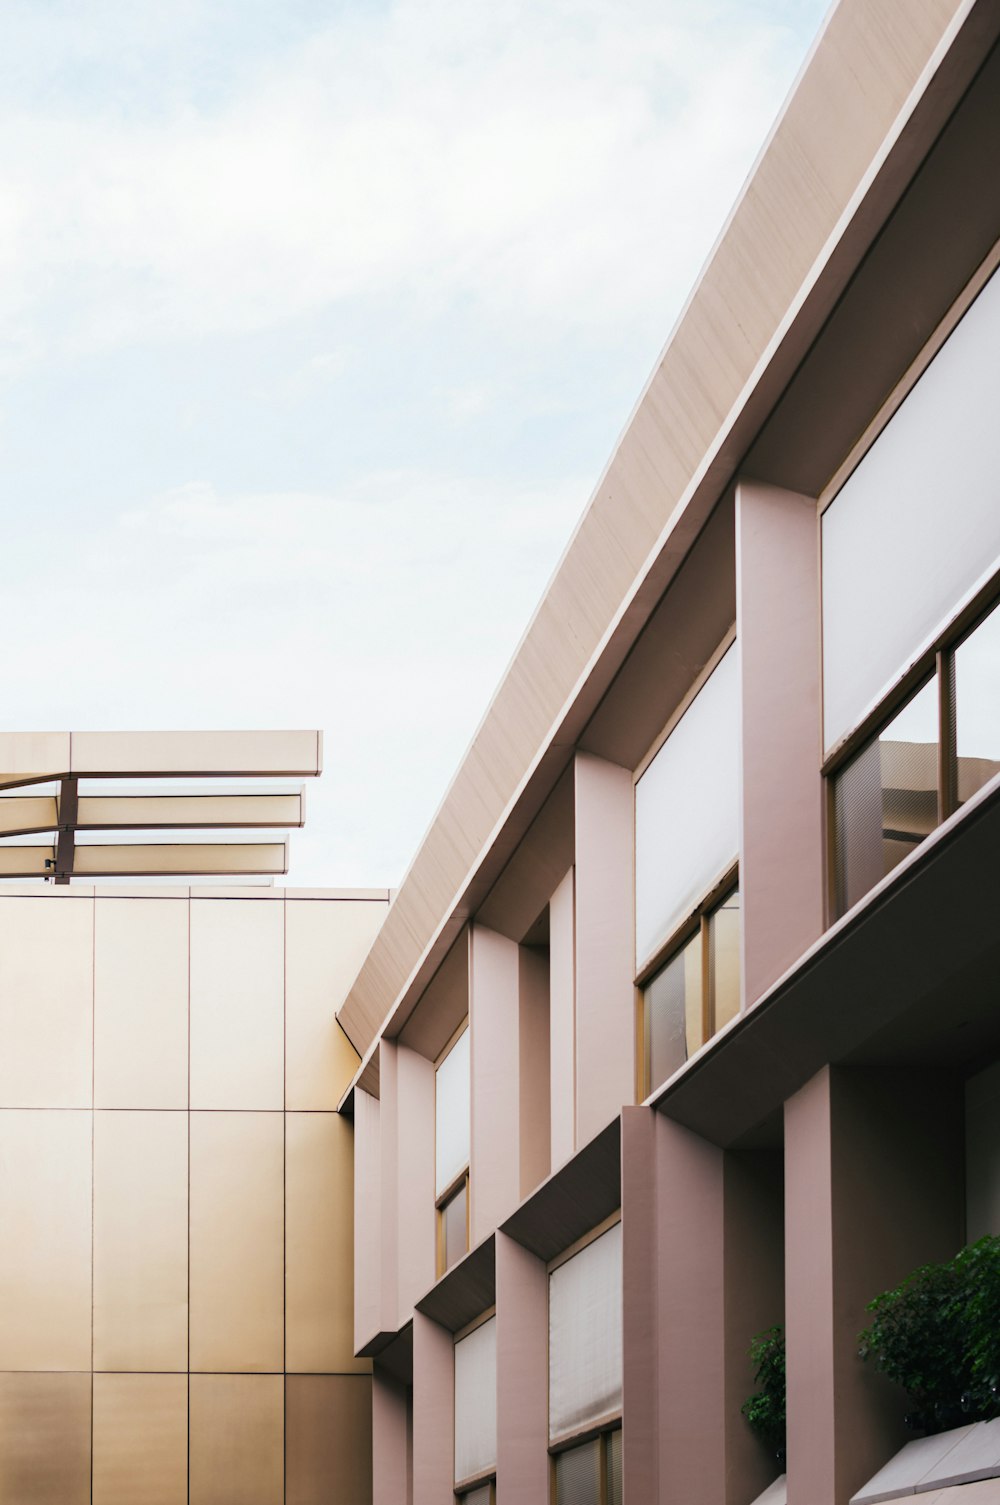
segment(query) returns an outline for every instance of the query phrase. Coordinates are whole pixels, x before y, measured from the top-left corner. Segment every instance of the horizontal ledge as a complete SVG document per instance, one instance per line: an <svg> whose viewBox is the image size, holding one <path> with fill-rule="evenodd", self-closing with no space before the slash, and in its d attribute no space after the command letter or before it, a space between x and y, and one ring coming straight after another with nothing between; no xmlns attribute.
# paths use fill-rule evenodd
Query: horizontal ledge
<svg viewBox="0 0 1000 1505"><path fill-rule="evenodd" d="M72 776L95 778L317 776L322 772L322 732L309 731L156 731L148 732L0 733L0 785L10 787Z"/></svg>
<svg viewBox="0 0 1000 1505"><path fill-rule="evenodd" d="M288 872L287 842L255 843L235 843L96 844L76 847L71 877L148 877L168 875L228 876L239 874L278 875ZM54 877L55 846L0 846L0 878Z"/></svg>
<svg viewBox="0 0 1000 1505"><path fill-rule="evenodd" d="M303 792L229 794L176 792L165 794L80 795L76 818L68 823L78 830L237 829L302 827L305 822ZM38 833L59 828L59 796L21 796L0 797L0 837Z"/></svg>

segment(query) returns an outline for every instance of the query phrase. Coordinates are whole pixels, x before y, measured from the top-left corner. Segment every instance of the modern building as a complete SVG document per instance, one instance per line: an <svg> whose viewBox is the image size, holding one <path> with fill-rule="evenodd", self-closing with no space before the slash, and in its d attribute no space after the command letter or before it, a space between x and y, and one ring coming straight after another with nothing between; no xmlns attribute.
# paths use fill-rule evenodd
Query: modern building
<svg viewBox="0 0 1000 1505"><path fill-rule="evenodd" d="M355 1349L373 1361L373 1484L376 1504L749 1505L760 1496L797 1505L846 1505L906 1442L904 1397L857 1356L868 1301L913 1271L1000 1227L1000 576L1000 176L1000 5L972 0L842 0L833 8L337 1017L362 1059L339 1106L355 1120ZM753 1389L750 1338L780 1323L787 1340L787 1477L749 1430L740 1408ZM896 1481L889 1494L966 1505L1000 1500L1000 1455L990 1462Z"/></svg>
<svg viewBox="0 0 1000 1505"><path fill-rule="evenodd" d="M903 1396L857 1357L869 1300L1000 1224L1000 276L1000 0L839 0L832 10L397 894L273 889L288 863L275 827L302 823L301 790L206 787L206 780L306 778L321 768L317 733L107 734L0 738L0 1339L0 1505L742 1505L834 1505L918 1496L929 1505L997 1505L1000 1446L976 1441L977 1463L892 1461L906 1442ZM755 1439L740 1411L754 1384L751 1337L780 1324L787 1342L787 1470ZM135 833L176 828L273 832L252 842L150 843Z"/></svg>

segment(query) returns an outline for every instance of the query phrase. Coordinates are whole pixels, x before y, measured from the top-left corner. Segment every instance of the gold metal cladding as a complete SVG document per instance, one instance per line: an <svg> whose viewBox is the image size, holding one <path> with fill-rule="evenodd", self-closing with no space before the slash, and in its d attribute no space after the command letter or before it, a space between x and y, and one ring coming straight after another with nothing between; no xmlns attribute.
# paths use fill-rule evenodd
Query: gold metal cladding
<svg viewBox="0 0 1000 1505"><path fill-rule="evenodd" d="M372 1498L371 1379L364 1375L288 1375L286 1382L286 1482L285 1505L313 1505L326 1500L362 1501Z"/></svg>
<svg viewBox="0 0 1000 1505"><path fill-rule="evenodd" d="M191 1107L201 1109L283 1109L284 951L283 904L252 904L239 900L194 900L191 904L191 1078Z"/></svg>
<svg viewBox="0 0 1000 1505"><path fill-rule="evenodd" d="M284 1121L282 1113L196 1112L191 1114L190 1227L190 1363L193 1371L275 1372L283 1369L283 1300L284 1296L283 1195Z"/></svg>
<svg viewBox="0 0 1000 1505"><path fill-rule="evenodd" d="M281 1374L192 1374L190 1381L190 1505L283 1505L284 1448L283 1444L284 1378Z"/></svg>
<svg viewBox="0 0 1000 1505"><path fill-rule="evenodd" d="M92 1114L88 1111L0 1111L0 1229L0 1290L6 1294L0 1305L0 1370L91 1370L91 1150Z"/></svg>
<svg viewBox="0 0 1000 1505"><path fill-rule="evenodd" d="M96 1108L186 1109L188 1102L188 1038L189 906L186 899L132 899L103 898L96 902L94 925L94 1088ZM77 905L40 905L44 908L73 908Z"/></svg>
<svg viewBox="0 0 1000 1505"><path fill-rule="evenodd" d="M0 1108L90 1108L92 1099L92 946L93 904L85 900L69 903L40 903L38 899L9 897L0 906Z"/></svg>
<svg viewBox="0 0 1000 1505"><path fill-rule="evenodd" d="M87 1373L0 1373L0 1500L8 1505L91 1505L91 1374Z"/></svg>
<svg viewBox="0 0 1000 1505"><path fill-rule="evenodd" d="M138 1371L186 1371L188 1318L188 1114L168 1111L98 1112L94 1124L94 1213L93 1362L95 1370Z"/></svg>
<svg viewBox="0 0 1000 1505"><path fill-rule="evenodd" d="M188 1383L186 1374L98 1374L94 1376L93 1405L93 1505L187 1505Z"/></svg>

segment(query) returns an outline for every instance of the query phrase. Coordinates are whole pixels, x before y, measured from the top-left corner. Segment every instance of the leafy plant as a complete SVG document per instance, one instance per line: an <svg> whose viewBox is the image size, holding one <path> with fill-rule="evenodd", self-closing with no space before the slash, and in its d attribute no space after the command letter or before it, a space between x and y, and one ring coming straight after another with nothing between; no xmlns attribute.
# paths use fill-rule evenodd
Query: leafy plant
<svg viewBox="0 0 1000 1505"><path fill-rule="evenodd" d="M744 1404L741 1411L753 1431L784 1468L786 1440L786 1371L784 1329L780 1326L774 1326L752 1338L749 1354L756 1370L755 1381L758 1389Z"/></svg>
<svg viewBox="0 0 1000 1505"><path fill-rule="evenodd" d="M859 1338L861 1356L905 1390L914 1406L905 1419L909 1427L930 1434L972 1422L1000 1417L1000 1237L986 1237L960 1251L950 1262L918 1268L897 1288L879 1295L866 1309L875 1315L870 1326Z"/></svg>

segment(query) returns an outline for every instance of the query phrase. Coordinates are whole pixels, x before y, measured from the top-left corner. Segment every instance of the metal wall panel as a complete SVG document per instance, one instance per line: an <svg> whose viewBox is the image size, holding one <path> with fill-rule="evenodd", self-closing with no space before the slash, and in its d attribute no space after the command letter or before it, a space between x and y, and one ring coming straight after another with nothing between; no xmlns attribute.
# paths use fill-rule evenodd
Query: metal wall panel
<svg viewBox="0 0 1000 1505"><path fill-rule="evenodd" d="M186 1374L95 1374L93 1397L93 1505L187 1505L188 1383Z"/></svg>
<svg viewBox="0 0 1000 1505"><path fill-rule="evenodd" d="M283 1367L283 1208L284 1115L277 1113L200 1112L191 1114L190 1257L190 1363L193 1371L280 1371Z"/></svg>
<svg viewBox="0 0 1000 1505"><path fill-rule="evenodd" d="M92 1114L88 1111L0 1110L0 1293L0 1369L89 1370L91 1365L91 1152Z"/></svg>
<svg viewBox="0 0 1000 1505"><path fill-rule="evenodd" d="M179 898L164 900L138 899L101 899L96 907L94 976L95 980L95 1103L98 1108L186 1108L188 1087L188 901Z"/></svg>
<svg viewBox="0 0 1000 1505"><path fill-rule="evenodd" d="M370 1373L370 1362L353 1358L353 1222L350 1212L353 1196L353 1131L350 1121L334 1113L287 1114L286 1119L286 1366L287 1371Z"/></svg>
<svg viewBox="0 0 1000 1505"><path fill-rule="evenodd" d="M188 1114L176 1111L109 1111L95 1113L94 1166L94 1366L96 1370L182 1371L187 1369L188 1219Z"/></svg>
<svg viewBox="0 0 1000 1505"><path fill-rule="evenodd" d="M335 1012L346 995L387 912L387 903L376 901L320 901L298 900L286 902L286 1107L295 1110L334 1110L356 1069L360 1059L335 1018Z"/></svg>
<svg viewBox="0 0 1000 1505"><path fill-rule="evenodd" d="M91 1377L89 1373L0 1373L0 1500L5 1505L90 1505L91 1405Z"/></svg>
<svg viewBox="0 0 1000 1505"><path fill-rule="evenodd" d="M190 1505L280 1505L284 1497L283 1394L284 1380L281 1375L239 1375L193 1374L190 1381Z"/></svg>
<svg viewBox="0 0 1000 1505"><path fill-rule="evenodd" d="M92 1103L92 962L93 900L82 898L39 898L8 898L0 907L0 1107L84 1108Z"/></svg>
<svg viewBox="0 0 1000 1505"><path fill-rule="evenodd" d="M191 904L191 1107L202 1109L281 1109L284 1105L284 904L276 900L193 900Z"/></svg>
<svg viewBox="0 0 1000 1505"><path fill-rule="evenodd" d="M360 1502L372 1499L372 1463L371 1430L372 1406L370 1377L357 1375L288 1375L286 1382L286 1482L285 1505L328 1505L329 1501Z"/></svg>

